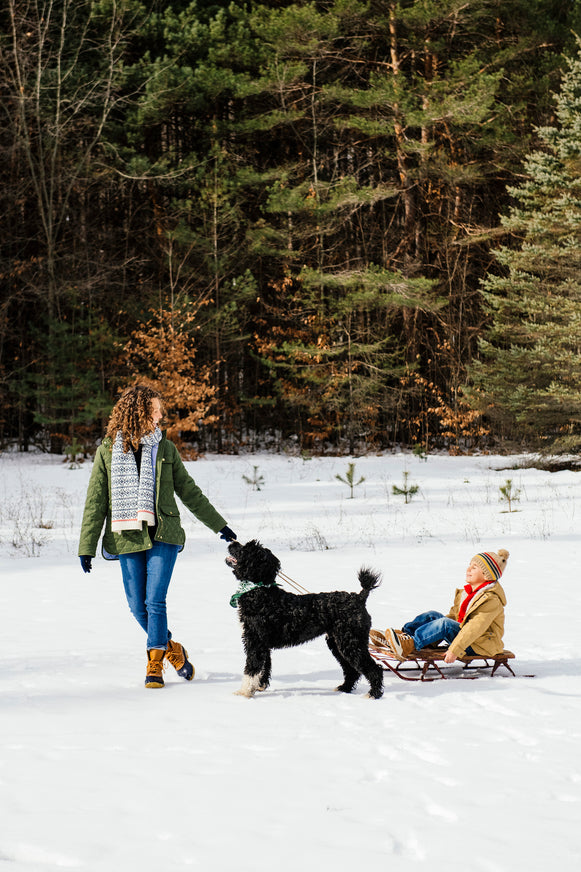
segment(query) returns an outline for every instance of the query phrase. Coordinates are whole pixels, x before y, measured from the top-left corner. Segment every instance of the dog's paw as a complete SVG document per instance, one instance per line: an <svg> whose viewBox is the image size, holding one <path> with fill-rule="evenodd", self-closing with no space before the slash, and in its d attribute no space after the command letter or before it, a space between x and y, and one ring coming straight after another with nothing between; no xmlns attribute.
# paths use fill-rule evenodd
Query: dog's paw
<svg viewBox="0 0 581 872"><path fill-rule="evenodd" d="M381 698L382 694L382 692L376 695L375 695L370 692L369 692L363 697L366 699L372 699L376 700Z"/></svg>
<svg viewBox="0 0 581 872"><path fill-rule="evenodd" d="M242 682L240 689L234 693L247 698L252 698L257 690L261 690L261 686L257 676L253 676L243 675Z"/></svg>
<svg viewBox="0 0 581 872"><path fill-rule="evenodd" d="M351 693L353 689L353 686L347 686L343 684L334 688L334 692Z"/></svg>

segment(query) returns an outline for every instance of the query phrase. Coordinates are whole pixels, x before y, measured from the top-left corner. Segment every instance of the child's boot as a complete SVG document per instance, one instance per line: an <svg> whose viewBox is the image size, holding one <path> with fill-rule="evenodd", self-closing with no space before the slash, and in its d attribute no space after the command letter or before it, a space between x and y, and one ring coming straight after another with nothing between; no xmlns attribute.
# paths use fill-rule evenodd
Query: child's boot
<svg viewBox="0 0 581 872"><path fill-rule="evenodd" d="M163 671L164 665L165 649L148 649L147 654L148 662L145 683L145 688L160 688L164 687Z"/></svg>
<svg viewBox="0 0 581 872"><path fill-rule="evenodd" d="M415 646L413 637L405 633L401 630L396 630L389 628L384 632L389 646L398 660L403 661L408 657L417 653Z"/></svg>
<svg viewBox="0 0 581 872"><path fill-rule="evenodd" d="M194 666L188 661L188 653L182 644L174 641L170 639L165 654L166 658L176 670L179 676L189 681L193 679L195 672Z"/></svg>

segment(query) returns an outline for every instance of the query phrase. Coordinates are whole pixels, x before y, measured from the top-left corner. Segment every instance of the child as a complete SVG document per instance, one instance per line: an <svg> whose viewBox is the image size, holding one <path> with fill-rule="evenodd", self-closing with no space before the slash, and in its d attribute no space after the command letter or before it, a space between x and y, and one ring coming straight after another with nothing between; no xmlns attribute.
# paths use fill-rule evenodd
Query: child
<svg viewBox="0 0 581 872"><path fill-rule="evenodd" d="M497 552L484 552L476 554L469 563L466 573L466 584L463 589L456 589L453 606L447 616L435 611L425 612L404 625L402 630L387 629L385 633L386 640L394 655L401 661L429 646L433 647L444 641L449 645L444 661L449 664L465 654L491 656L501 652L503 648L505 593L499 582L510 554L504 548Z"/></svg>
<svg viewBox="0 0 581 872"><path fill-rule="evenodd" d="M191 681L195 672L183 645L173 640L167 624L166 597L176 559L184 544L185 536L174 494L178 496L187 507L204 525L230 543L236 536L187 472L174 444L166 438L158 426L164 414L161 395L147 386L136 385L123 393L113 409L105 438L96 453L86 499L78 552L84 572L89 572L104 523L103 554L107 559L119 559L127 602L132 613L147 635L147 667L145 683L146 688L163 688L163 663L166 658L181 677Z"/></svg>

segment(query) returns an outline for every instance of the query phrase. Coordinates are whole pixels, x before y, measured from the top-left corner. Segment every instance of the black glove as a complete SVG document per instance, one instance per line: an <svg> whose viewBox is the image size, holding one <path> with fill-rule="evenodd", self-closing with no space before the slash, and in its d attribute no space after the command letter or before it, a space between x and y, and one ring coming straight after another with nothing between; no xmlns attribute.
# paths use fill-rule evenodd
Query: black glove
<svg viewBox="0 0 581 872"><path fill-rule="evenodd" d="M85 573L90 573L92 566L92 556L80 556L80 560L82 568Z"/></svg>
<svg viewBox="0 0 581 872"><path fill-rule="evenodd" d="M220 538L228 542L236 541L237 537L235 533L228 526L224 526L219 532Z"/></svg>

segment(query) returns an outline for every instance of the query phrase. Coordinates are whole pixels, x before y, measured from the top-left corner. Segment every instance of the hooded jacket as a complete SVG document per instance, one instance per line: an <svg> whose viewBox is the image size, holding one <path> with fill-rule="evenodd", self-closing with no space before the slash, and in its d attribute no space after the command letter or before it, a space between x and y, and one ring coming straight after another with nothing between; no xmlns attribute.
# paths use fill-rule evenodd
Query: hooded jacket
<svg viewBox="0 0 581 872"><path fill-rule="evenodd" d="M478 654L485 656L492 656L503 651L504 617L504 608L507 602L505 593L500 583L496 582L475 594L469 605L458 635L449 646L448 650L457 657L461 657L466 653L466 649L470 647ZM461 603L465 596L464 588L460 588L455 591L454 603L447 617L457 620Z"/></svg>
<svg viewBox="0 0 581 872"><path fill-rule="evenodd" d="M175 493L196 518L216 533L226 526L226 521L215 509L187 471L175 446L164 434L159 444L156 461L155 506L157 525L154 541L183 546L186 538L181 524L179 511L175 499ZM105 524L102 546L103 555L110 560L121 554L151 549L152 543L147 525L143 523L143 529L113 533L111 527L111 472L112 440L107 436L97 450L89 483L82 522L78 555L95 556L102 529Z"/></svg>

